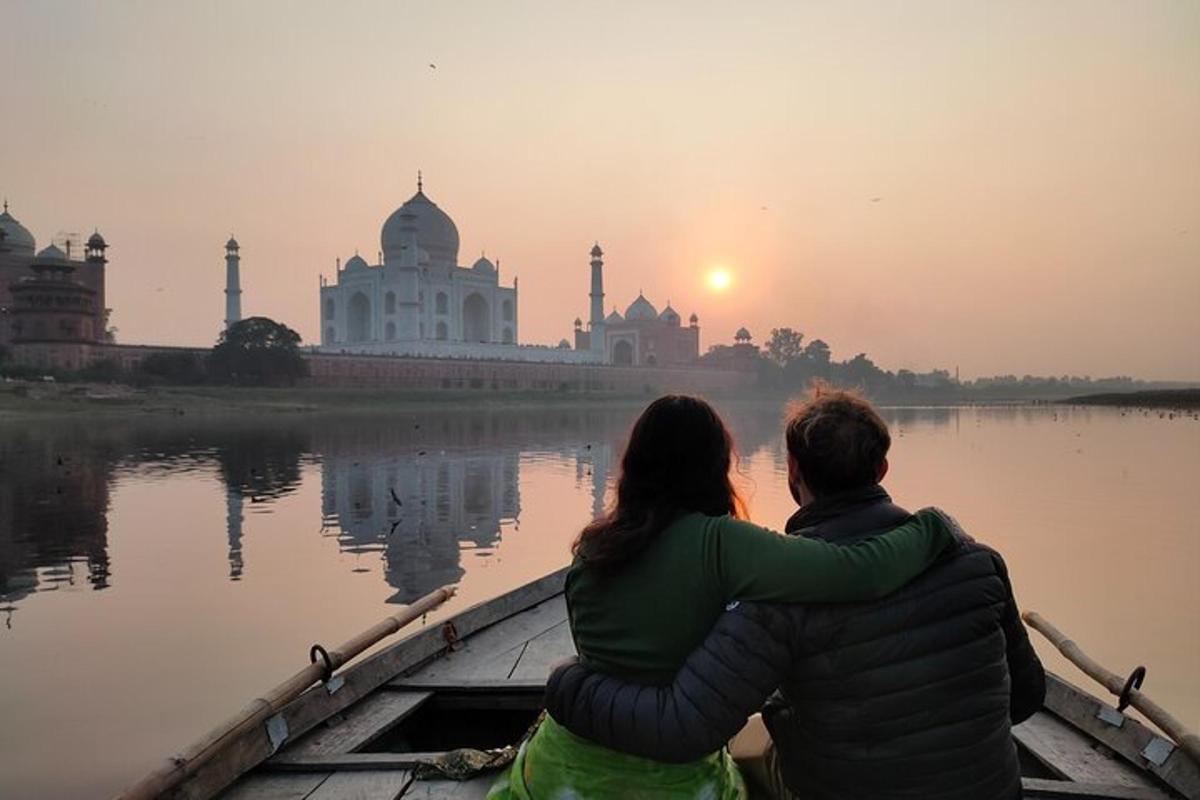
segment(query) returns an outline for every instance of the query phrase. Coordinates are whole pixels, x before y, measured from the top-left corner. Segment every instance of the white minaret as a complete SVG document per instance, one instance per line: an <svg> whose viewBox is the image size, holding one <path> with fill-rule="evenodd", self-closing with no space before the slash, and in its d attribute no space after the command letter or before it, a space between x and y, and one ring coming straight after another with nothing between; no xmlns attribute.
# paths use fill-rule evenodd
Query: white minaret
<svg viewBox="0 0 1200 800"><path fill-rule="evenodd" d="M605 351L605 328L603 278L603 252L597 242L590 252L591 258L590 329L589 345L591 351L603 355Z"/></svg>
<svg viewBox="0 0 1200 800"><path fill-rule="evenodd" d="M226 286L225 290L226 302L225 325L227 329L241 320L240 258L238 242L231 236L226 245Z"/></svg>

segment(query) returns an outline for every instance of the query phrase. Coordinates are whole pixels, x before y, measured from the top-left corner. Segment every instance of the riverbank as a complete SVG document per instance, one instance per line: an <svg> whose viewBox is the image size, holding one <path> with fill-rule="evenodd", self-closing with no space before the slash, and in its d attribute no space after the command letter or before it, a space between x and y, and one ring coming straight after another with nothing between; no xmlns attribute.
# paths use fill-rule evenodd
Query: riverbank
<svg viewBox="0 0 1200 800"><path fill-rule="evenodd" d="M1175 390L1153 390L1118 393L1106 393L1078 396L1059 401L1062 404L1119 407L1165 409L1184 411L1200 409L1200 389L1179 389Z"/></svg>
<svg viewBox="0 0 1200 800"><path fill-rule="evenodd" d="M582 395L569 393L471 392L408 392L389 390L295 388L191 387L157 387L143 388L108 384L7 381L0 384L0 422L63 416L100 417L286 415L333 413L387 413L416 410L491 407L581 407L646 402L647 395Z"/></svg>

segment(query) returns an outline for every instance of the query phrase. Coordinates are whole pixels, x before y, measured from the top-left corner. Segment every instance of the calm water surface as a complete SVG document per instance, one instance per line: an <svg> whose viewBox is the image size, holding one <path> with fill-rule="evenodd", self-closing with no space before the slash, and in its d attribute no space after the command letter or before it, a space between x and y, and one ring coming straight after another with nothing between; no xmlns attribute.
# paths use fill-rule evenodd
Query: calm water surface
<svg viewBox="0 0 1200 800"><path fill-rule="evenodd" d="M0 797L97 797L110 795L306 662L310 643L338 643L401 604L447 582L461 586L447 614L563 566L574 533L602 507L635 406L601 410L514 410L416 414L384 418L306 418L212 422L176 420L0 425ZM1115 672L1148 665L1147 691L1193 726L1200 727L1200 700L1193 687L1200 668L1200 535L1193 492L1200 465L1200 419L1111 409L966 408L889 410L894 439L887 487L904 506L941 505L1006 556L1021 605L1042 611ZM743 455L741 469L755 520L777 528L792 510L776 407L726 407ZM1049 666L1081 682L1082 678L1036 641Z"/></svg>

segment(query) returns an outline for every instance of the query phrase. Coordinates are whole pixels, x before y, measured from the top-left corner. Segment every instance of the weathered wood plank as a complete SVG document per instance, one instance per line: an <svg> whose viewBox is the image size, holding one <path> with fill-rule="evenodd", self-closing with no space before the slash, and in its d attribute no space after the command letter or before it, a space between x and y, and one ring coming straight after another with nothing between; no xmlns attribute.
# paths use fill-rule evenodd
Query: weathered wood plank
<svg viewBox="0 0 1200 800"><path fill-rule="evenodd" d="M230 800L304 800L332 774L327 770L302 774L258 774L243 776L224 796Z"/></svg>
<svg viewBox="0 0 1200 800"><path fill-rule="evenodd" d="M431 680L446 681L450 680L503 679L511 675L518 660L531 640L566 621L565 599L559 595L521 613L513 616L463 641L460 647L409 675L425 681Z"/></svg>
<svg viewBox="0 0 1200 800"><path fill-rule="evenodd" d="M437 800L443 798L450 800L484 800L490 787L497 777L496 772L466 781L459 782L446 780L426 781L414 781L403 796L403 800Z"/></svg>
<svg viewBox="0 0 1200 800"><path fill-rule="evenodd" d="M322 773L369 770L410 770L418 765L431 762L445 754L440 752L433 753L425 752L396 753L382 752L365 752L328 755L294 756L282 755L271 759L263 764L263 770L275 772L315 772Z"/></svg>
<svg viewBox="0 0 1200 800"><path fill-rule="evenodd" d="M1190 798L1200 798L1200 766L1182 749L1176 748L1161 765L1150 762L1141 753L1159 735L1137 720L1127 716L1119 728L1097 718L1101 701L1057 676L1048 672L1045 707L1087 735L1102 743L1138 769L1147 771L1156 776L1173 789Z"/></svg>
<svg viewBox="0 0 1200 800"><path fill-rule="evenodd" d="M290 739L294 740L330 716L343 710L391 679L442 653L445 646L440 625L426 628L348 668L341 675L345 683L332 695L322 686L314 687L284 708L280 715L287 724ZM206 800L234 782L238 777L263 761L274 752L264 726L244 732L232 741L227 756L206 765L164 797L184 800ZM562 591L566 569L562 569L491 600L478 604L451 617L461 637L465 637L538 604Z"/></svg>
<svg viewBox="0 0 1200 800"><path fill-rule="evenodd" d="M577 653L568 621L564 619L561 623L529 641L510 676L515 679L547 679L552 666L558 662Z"/></svg>
<svg viewBox="0 0 1200 800"><path fill-rule="evenodd" d="M366 745L398 724L434 695L430 692L410 692L377 691L351 707L342 715L331 718L326 726L319 726L302 737L285 750L291 756L320 755L351 752Z"/></svg>
<svg viewBox="0 0 1200 800"><path fill-rule="evenodd" d="M1083 783L1031 778L1022 778L1022 796L1028 800L1097 800L1170 800L1170 796L1163 792L1153 788L1120 786L1111 784Z"/></svg>
<svg viewBox="0 0 1200 800"><path fill-rule="evenodd" d="M1092 741L1054 715L1042 711L1012 729L1014 738L1056 775L1070 781L1140 787L1152 785L1146 777L1124 762L1096 749Z"/></svg>
<svg viewBox="0 0 1200 800"><path fill-rule="evenodd" d="M404 770L376 770L368 771L340 772L332 775L319 786L306 800L395 800L403 794L406 788L412 781L412 774Z"/></svg>
<svg viewBox="0 0 1200 800"><path fill-rule="evenodd" d="M389 691L422 692L450 692L458 694L493 694L534 692L545 689L546 676L538 678L518 679L473 679L469 680L451 679L443 679L427 680L421 677L401 678L388 682L382 689Z"/></svg>

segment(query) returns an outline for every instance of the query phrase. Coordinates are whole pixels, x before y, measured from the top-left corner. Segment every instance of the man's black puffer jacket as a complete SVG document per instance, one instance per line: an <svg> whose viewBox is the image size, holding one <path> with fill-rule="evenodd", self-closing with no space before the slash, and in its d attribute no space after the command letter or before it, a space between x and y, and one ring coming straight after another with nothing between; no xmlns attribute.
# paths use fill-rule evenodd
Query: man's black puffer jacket
<svg viewBox="0 0 1200 800"><path fill-rule="evenodd" d="M640 687L569 664L556 670L547 689L550 715L573 732L616 749L666 761L688 761L718 749L777 684L782 687L762 711L777 747L786 783L805 798L927 798L931 800L1008 800L1019 796L1019 770L1009 727L1042 707L1045 675L1020 621L1004 563L997 553L964 537L957 548L911 584L883 600L865 604L788 606L742 602L722 616L710 636L687 660L670 687ZM789 523L789 531L845 543L886 531L909 518L878 486L807 508Z"/></svg>

